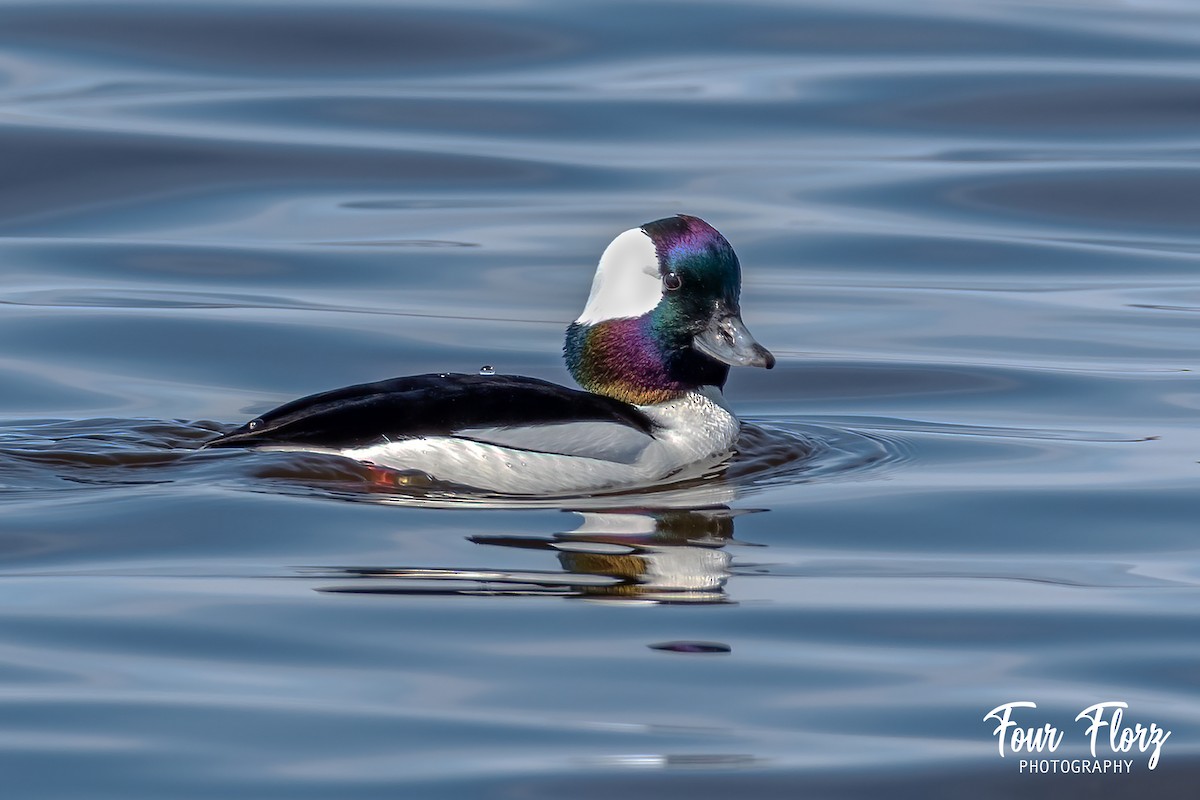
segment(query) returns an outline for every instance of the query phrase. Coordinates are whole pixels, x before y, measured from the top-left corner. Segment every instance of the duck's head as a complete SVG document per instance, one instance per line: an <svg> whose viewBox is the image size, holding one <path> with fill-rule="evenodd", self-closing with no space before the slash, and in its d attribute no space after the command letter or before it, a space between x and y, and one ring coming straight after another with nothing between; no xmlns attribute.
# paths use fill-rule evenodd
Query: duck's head
<svg viewBox="0 0 1200 800"><path fill-rule="evenodd" d="M603 251L583 313L567 329L564 353L567 365L575 380L587 390L639 405L665 402L704 386L724 387L730 365L772 368L776 359L754 339L740 318L741 267L731 245L717 230L696 217L681 215L651 222L621 234Z"/></svg>

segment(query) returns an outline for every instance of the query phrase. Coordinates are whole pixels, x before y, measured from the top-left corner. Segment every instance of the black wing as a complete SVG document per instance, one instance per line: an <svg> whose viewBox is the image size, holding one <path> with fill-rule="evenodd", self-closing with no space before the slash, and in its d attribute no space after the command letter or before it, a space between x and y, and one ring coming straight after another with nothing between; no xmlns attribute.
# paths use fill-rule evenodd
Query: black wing
<svg viewBox="0 0 1200 800"><path fill-rule="evenodd" d="M634 406L610 398L527 377L456 374L428 374L361 384L308 396L285 404L231 432L206 443L204 447L288 445L341 449L363 447L389 440L435 435L461 435L465 438L490 439L494 436L473 437L472 432L594 422L614 424L639 438L651 435L655 424Z"/></svg>

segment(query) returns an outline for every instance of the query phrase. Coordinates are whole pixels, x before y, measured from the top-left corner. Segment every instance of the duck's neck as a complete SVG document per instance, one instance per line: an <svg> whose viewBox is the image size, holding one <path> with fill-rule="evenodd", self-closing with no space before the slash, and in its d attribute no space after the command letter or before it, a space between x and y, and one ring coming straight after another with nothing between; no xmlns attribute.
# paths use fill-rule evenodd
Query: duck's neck
<svg viewBox="0 0 1200 800"><path fill-rule="evenodd" d="M728 367L701 354L690 347L690 336L668 333L668 326L657 325L653 313L639 317L607 320L591 324L574 323L567 328L564 352L567 367L578 384L586 390L636 405L652 405L677 399L704 386L723 387L728 373Z"/></svg>

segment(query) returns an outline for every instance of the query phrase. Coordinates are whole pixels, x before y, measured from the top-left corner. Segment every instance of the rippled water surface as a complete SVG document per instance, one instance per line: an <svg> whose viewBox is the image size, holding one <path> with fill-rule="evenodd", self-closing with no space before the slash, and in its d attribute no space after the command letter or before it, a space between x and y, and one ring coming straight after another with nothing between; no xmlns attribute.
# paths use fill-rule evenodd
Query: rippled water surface
<svg viewBox="0 0 1200 800"><path fill-rule="evenodd" d="M90 2L0 2L0 773L11 798L1067 797L1193 797L1200 778L1200 211L1200 8L1184 2L1044 2L452 3ZM398 374L495 369L570 383L559 357L563 328L581 309L599 252L617 232L682 210L708 219L741 255L746 323L781 360L775 371L734 371L725 394L748 423L729 469L650 490L514 502L414 486L334 457L198 450L203 441L295 396ZM1135 747L1131 775L1022 775L1014 752L1001 759L987 711L1018 699L1037 702L1014 719L1066 732L1055 758L1089 759L1079 711L1100 701L1128 702L1127 720L1171 730L1155 770Z"/></svg>

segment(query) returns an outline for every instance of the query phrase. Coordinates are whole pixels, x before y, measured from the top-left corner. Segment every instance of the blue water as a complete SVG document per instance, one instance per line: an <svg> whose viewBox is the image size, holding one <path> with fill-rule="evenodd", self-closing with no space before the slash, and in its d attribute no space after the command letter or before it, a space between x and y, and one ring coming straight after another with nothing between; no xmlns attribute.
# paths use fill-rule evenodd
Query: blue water
<svg viewBox="0 0 1200 800"><path fill-rule="evenodd" d="M1200 777L1200 211L1200 9L1186 2L806 2L494 3L55 2L0 3L0 775L11 798L560 798L1193 797ZM598 253L620 231L678 211L701 216L722 230L742 258L744 319L781 361L774 371L735 371L725 393L748 424L736 460L724 474L633 494L507 502L382 483L372 471L328 457L196 450L216 433L301 394L397 375L480 368L570 383L559 357L563 328L582 308ZM1038 703L1015 718L1066 732L1055 758L1089 759L1080 711L1099 701L1128 702L1127 720L1171 730L1155 770L1135 748L1131 775L1021 774L1015 752L1001 759L987 711L1018 699Z"/></svg>

